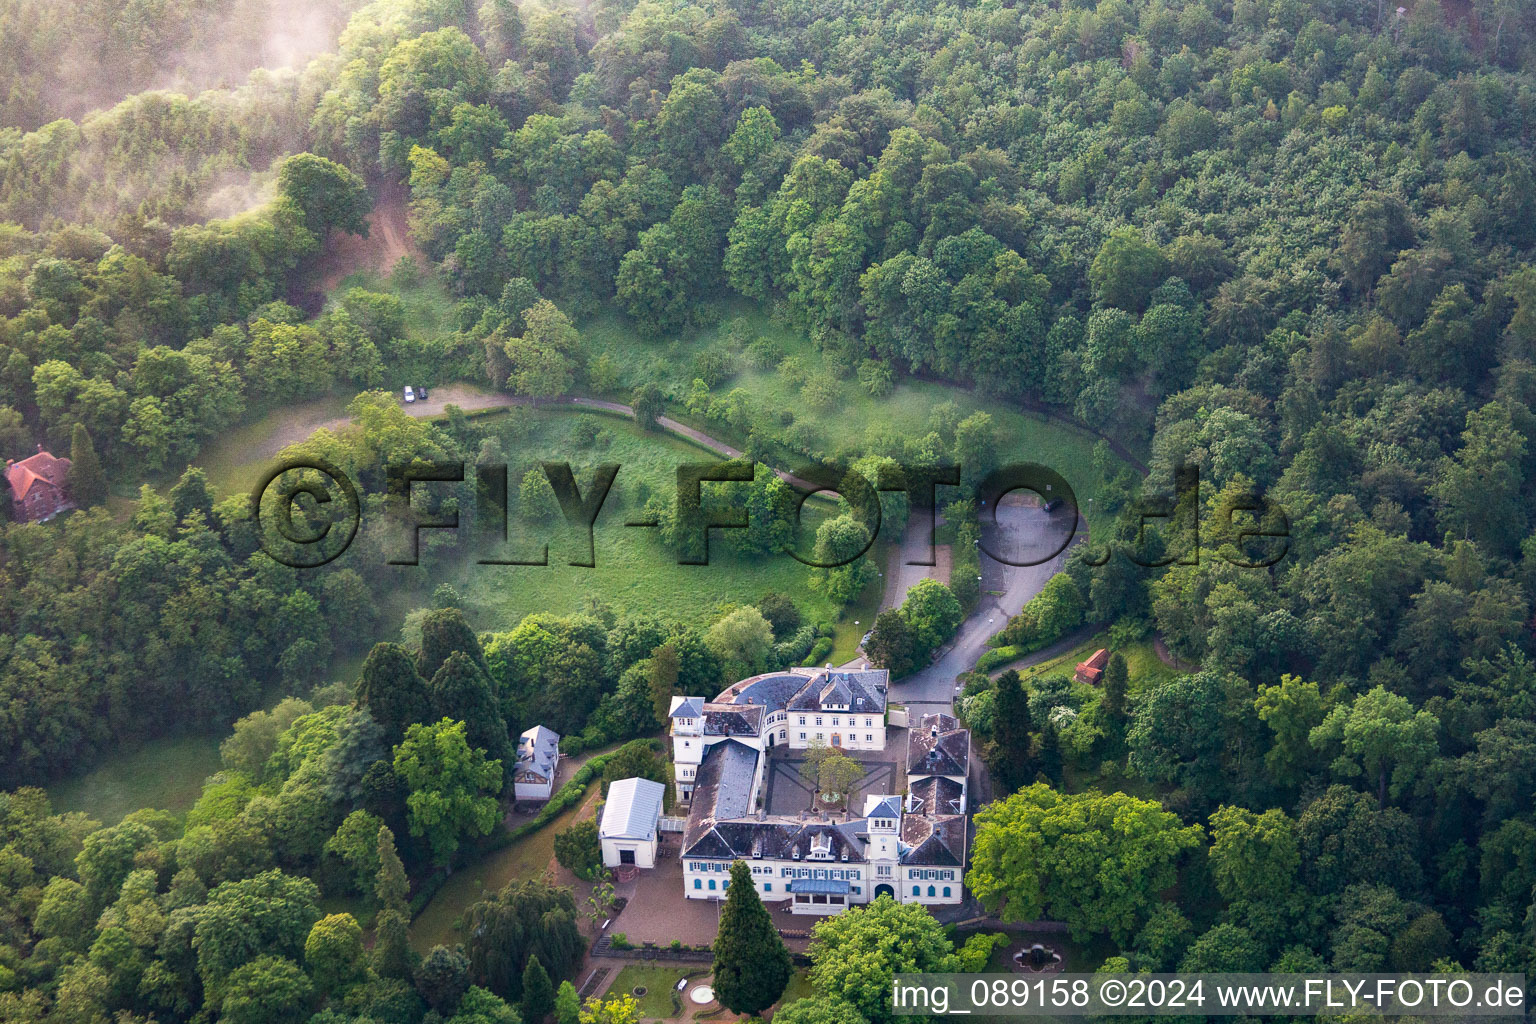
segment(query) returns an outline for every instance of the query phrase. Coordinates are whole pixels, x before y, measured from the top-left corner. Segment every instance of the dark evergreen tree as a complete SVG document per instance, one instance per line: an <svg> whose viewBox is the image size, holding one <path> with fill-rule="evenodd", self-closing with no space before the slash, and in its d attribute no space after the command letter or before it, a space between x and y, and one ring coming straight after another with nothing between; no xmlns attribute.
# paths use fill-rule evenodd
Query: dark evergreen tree
<svg viewBox="0 0 1536 1024"><path fill-rule="evenodd" d="M188 467L170 491L169 498L175 520L179 525L191 512L199 512L210 526L214 523L213 511L214 497L205 472L200 467Z"/></svg>
<svg viewBox="0 0 1536 1024"><path fill-rule="evenodd" d="M719 930L714 945L714 987L721 1004L737 1014L756 1015L775 1003L783 993L791 973L790 956L756 890L749 867L743 860L733 863L727 898L721 912Z"/></svg>
<svg viewBox="0 0 1536 1024"><path fill-rule="evenodd" d="M1032 781L1037 767L1031 754L1032 726L1028 698L1018 672L1010 669L999 677L996 684L993 771L1005 790L1011 792Z"/></svg>
<svg viewBox="0 0 1536 1024"><path fill-rule="evenodd" d="M648 383L634 391L631 401L633 412L637 421L645 429L651 430L656 428L658 420L664 412L664 399L659 387L653 383Z"/></svg>
<svg viewBox="0 0 1536 1024"><path fill-rule="evenodd" d="M1113 653L1110 658L1102 679L1102 694L1101 708L1112 720L1123 721L1125 717L1128 680L1128 671L1125 659L1120 653Z"/></svg>
<svg viewBox="0 0 1536 1024"><path fill-rule="evenodd" d="M414 979L417 990L430 1008L445 1016L452 1016L469 986L469 964L462 952L437 944L414 970Z"/></svg>
<svg viewBox="0 0 1536 1024"><path fill-rule="evenodd" d="M422 619L422 640L416 668L423 679L431 679L453 652L465 653L483 671L487 669L482 649L476 636L465 620L462 611L455 607L443 607L430 612Z"/></svg>
<svg viewBox="0 0 1536 1024"><path fill-rule="evenodd" d="M101 503L107 496L107 483L91 438L84 425L77 423L73 428L70 457L71 463L68 484L71 496L76 504L83 508Z"/></svg>
<svg viewBox="0 0 1536 1024"><path fill-rule="evenodd" d="M577 907L569 889L550 885L541 878L513 881L492 897L475 904L469 911L468 944L472 981L509 1001L522 999L522 972L530 955L536 955L552 974L563 977L573 970L585 946L577 925Z"/></svg>
<svg viewBox="0 0 1536 1024"><path fill-rule="evenodd" d="M521 1010L524 1024L540 1024L553 1011L555 992L549 975L537 957L530 953L522 978L522 997Z"/></svg>
<svg viewBox="0 0 1536 1024"><path fill-rule="evenodd" d="M373 969L383 978L408 978L413 970L414 955L408 944L408 919L404 913L395 909L384 909L377 916L375 926L375 940L372 952Z"/></svg>
<svg viewBox="0 0 1536 1024"><path fill-rule="evenodd" d="M446 718L466 723L466 737L471 747L485 750L487 759L501 760L504 772L508 772L515 759L515 750L509 741L508 730L487 675L464 652L456 651L451 653L431 681L430 690L434 719Z"/></svg>
<svg viewBox="0 0 1536 1024"><path fill-rule="evenodd" d="M409 725L428 720L432 714L432 705L427 686L417 671L409 652L399 644L385 642L374 645L364 662L355 690L356 699L384 729L386 743L393 745L399 742Z"/></svg>

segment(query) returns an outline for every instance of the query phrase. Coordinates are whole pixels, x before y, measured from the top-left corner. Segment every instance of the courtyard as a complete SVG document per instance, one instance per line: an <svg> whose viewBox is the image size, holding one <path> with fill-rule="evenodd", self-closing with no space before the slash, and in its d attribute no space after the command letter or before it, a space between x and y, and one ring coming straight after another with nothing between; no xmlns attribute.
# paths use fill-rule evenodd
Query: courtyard
<svg viewBox="0 0 1536 1024"><path fill-rule="evenodd" d="M905 790L904 756L907 734L905 729L888 727L886 749L879 751L843 751L864 766L865 774L854 786L845 807L856 816L861 809L864 796L874 794L903 794ZM795 816L816 812L814 787L800 772L806 760L802 757L785 755L781 748L775 750L768 763L763 785L763 801L767 813L772 815Z"/></svg>

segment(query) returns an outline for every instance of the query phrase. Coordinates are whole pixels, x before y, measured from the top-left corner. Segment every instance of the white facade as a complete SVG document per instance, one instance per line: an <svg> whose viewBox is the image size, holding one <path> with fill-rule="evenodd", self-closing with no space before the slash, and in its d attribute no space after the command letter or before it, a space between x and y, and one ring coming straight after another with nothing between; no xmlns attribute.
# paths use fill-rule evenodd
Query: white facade
<svg viewBox="0 0 1536 1024"><path fill-rule="evenodd" d="M542 726L533 726L519 736L516 761L511 770L515 800L548 800L552 794L559 761L558 745L560 738L554 731Z"/></svg>
<svg viewBox="0 0 1536 1024"><path fill-rule="evenodd" d="M883 715L852 714L843 709L835 711L786 713L788 745L793 749L805 749L817 741L829 746L852 750L883 750L885 746L886 727Z"/></svg>
<svg viewBox="0 0 1536 1024"><path fill-rule="evenodd" d="M791 914L825 916L888 894L898 902L931 905L959 904L963 898L964 819L947 818L939 825L959 847L958 856L942 844L913 847L902 839L903 834L925 833L932 823L906 820L900 796L873 796L866 798L866 818L844 824L820 823L788 823L774 817L741 823L762 831L770 843L775 832L801 832L788 841L789 855L779 849L774 856L704 856L683 851L684 895L692 899L723 899L727 895L732 865L737 858L748 862L756 890L764 903L789 904ZM905 864L912 857L949 863Z"/></svg>
<svg viewBox="0 0 1536 1024"><path fill-rule="evenodd" d="M614 782L610 786L599 827L599 838L604 865L608 867L626 867L651 868L655 866L659 839L659 822L665 789L662 784L646 779L631 778Z"/></svg>
<svg viewBox="0 0 1536 1024"><path fill-rule="evenodd" d="M698 769L711 745L731 738L761 752L777 746L801 751L818 742L834 748L853 751L879 751L885 749L888 674L882 670L841 671L818 669L795 669L743 679L710 701L700 697L673 697L669 711L676 792L679 801L689 801Z"/></svg>

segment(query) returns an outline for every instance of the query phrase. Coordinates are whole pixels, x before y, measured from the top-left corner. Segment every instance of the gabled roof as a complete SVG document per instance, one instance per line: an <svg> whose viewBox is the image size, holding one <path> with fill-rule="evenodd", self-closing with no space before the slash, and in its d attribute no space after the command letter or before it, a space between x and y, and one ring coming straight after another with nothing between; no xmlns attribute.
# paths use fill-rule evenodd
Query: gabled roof
<svg viewBox="0 0 1536 1024"><path fill-rule="evenodd" d="M957 719L945 714L924 715L918 725L908 733L908 776L950 776L965 778L969 770L970 736L969 731L960 727Z"/></svg>
<svg viewBox="0 0 1536 1024"><path fill-rule="evenodd" d="M836 670L800 668L786 672L769 673L739 681L718 695L710 705L762 705L768 713L791 710L819 711L826 704L836 705L857 713L884 713L888 683L888 672L884 670Z"/></svg>
<svg viewBox="0 0 1536 1024"><path fill-rule="evenodd" d="M908 812L928 815L949 815L961 813L965 789L961 784L949 778L939 776L920 779L909 786Z"/></svg>
<svg viewBox="0 0 1536 1024"><path fill-rule="evenodd" d="M1098 684L1108 663L1110 653L1105 649L1100 648L1086 660L1077 664L1074 673L1074 681L1090 685Z"/></svg>
<svg viewBox="0 0 1536 1024"><path fill-rule="evenodd" d="M814 679L791 698L787 706L793 711L822 711L827 704L837 705L855 713L881 714L885 712L888 673L882 669L861 671L836 671L824 673L825 679Z"/></svg>
<svg viewBox="0 0 1536 1024"><path fill-rule="evenodd" d="M864 862L867 842L863 836L868 822L861 819L846 822L806 821L784 816L701 822L696 832L694 817L691 813L681 855L692 858L799 860L810 865ZM826 851L824 856L814 858L810 856L814 844Z"/></svg>
<svg viewBox="0 0 1536 1024"><path fill-rule="evenodd" d="M9 463L5 469L5 478L16 500L23 500L37 484L59 488L64 486L71 464L70 460L57 458L40 447L37 453L23 460Z"/></svg>
<svg viewBox="0 0 1536 1024"><path fill-rule="evenodd" d="M759 752L735 739L728 739L710 746L700 764L692 789L690 812L684 835L685 852L713 829L717 822L742 818L753 812L750 803L752 785L756 775ZM725 856L725 852L707 854Z"/></svg>
<svg viewBox="0 0 1536 1024"><path fill-rule="evenodd" d="M546 727L538 725L524 731L520 736L517 747L517 769L522 771L531 770L546 779L552 779L558 762L558 751L559 735Z"/></svg>
<svg viewBox="0 0 1536 1024"><path fill-rule="evenodd" d="M965 861L966 821L965 816L931 816L908 814L902 820L902 840L909 847L901 858L902 864L963 867Z"/></svg>
<svg viewBox="0 0 1536 1024"><path fill-rule="evenodd" d="M765 707L714 703L703 704L704 734L714 736L747 736L756 737L761 734L765 711Z"/></svg>
<svg viewBox="0 0 1536 1024"><path fill-rule="evenodd" d="M651 841L656 837L665 786L649 779L629 778L614 782L610 785L599 831L600 837Z"/></svg>

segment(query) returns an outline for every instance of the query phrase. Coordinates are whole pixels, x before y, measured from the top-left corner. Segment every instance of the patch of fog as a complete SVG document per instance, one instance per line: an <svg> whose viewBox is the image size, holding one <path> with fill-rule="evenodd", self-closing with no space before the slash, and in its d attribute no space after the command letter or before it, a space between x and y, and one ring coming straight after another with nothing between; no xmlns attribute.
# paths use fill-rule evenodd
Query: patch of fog
<svg viewBox="0 0 1536 1024"><path fill-rule="evenodd" d="M252 173L232 168L221 173L207 184L202 203L204 219L225 219L265 205L275 193L275 177L269 173Z"/></svg>
<svg viewBox="0 0 1536 1024"><path fill-rule="evenodd" d="M61 87L50 104L55 116L67 116L77 120L90 112L110 107L128 96L157 89L192 94L208 89L227 89L240 86L257 69L300 69L317 56L334 50L352 12L364 5L365 0L235 0L231 3L199 5L197 13L183 19L168 18L159 26L142 26L136 34L116 25L110 38L93 38L85 31L61 55L53 78Z"/></svg>

